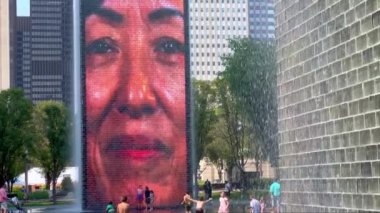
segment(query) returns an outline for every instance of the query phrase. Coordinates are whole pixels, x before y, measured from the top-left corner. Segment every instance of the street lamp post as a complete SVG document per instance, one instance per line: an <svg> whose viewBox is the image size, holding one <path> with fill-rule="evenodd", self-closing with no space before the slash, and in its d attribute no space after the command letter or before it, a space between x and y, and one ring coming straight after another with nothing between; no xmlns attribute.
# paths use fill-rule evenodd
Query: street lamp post
<svg viewBox="0 0 380 213"><path fill-rule="evenodd" d="M25 174L25 186L24 199L27 200L28 198L29 191L28 182L28 172L29 168L28 159L28 150L26 150L25 153L25 172L24 170Z"/></svg>

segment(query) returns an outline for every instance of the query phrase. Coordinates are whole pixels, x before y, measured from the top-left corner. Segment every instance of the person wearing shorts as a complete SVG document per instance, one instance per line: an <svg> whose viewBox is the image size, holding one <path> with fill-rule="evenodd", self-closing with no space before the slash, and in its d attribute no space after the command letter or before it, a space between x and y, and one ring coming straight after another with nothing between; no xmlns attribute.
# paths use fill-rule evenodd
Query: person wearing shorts
<svg viewBox="0 0 380 213"><path fill-rule="evenodd" d="M278 178L276 178L276 179L271 185L269 190L271 195L272 201L272 207L274 208L275 212L275 213L279 213L280 211L280 206L281 198L280 200L281 190L281 186L278 180Z"/></svg>
<svg viewBox="0 0 380 213"><path fill-rule="evenodd" d="M191 213L192 204L191 197L189 192L188 192L184 195L182 203L180 204L184 205L185 211L187 213Z"/></svg>

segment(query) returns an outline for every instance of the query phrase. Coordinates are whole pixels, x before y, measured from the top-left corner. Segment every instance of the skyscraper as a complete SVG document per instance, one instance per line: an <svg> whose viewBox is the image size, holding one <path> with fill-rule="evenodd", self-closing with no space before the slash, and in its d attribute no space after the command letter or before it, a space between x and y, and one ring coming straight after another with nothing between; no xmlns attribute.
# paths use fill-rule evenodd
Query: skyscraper
<svg viewBox="0 0 380 213"><path fill-rule="evenodd" d="M189 4L190 28L190 66L192 76L198 79L207 80L213 80L218 74L224 70L221 59L224 54L230 53L230 49L228 47L228 39L245 37L249 37L248 12L248 0L192 0Z"/></svg>
<svg viewBox="0 0 380 213"><path fill-rule="evenodd" d="M263 40L274 39L275 35L275 22L274 5L273 0L249 0L249 24L250 36L251 38Z"/></svg>
<svg viewBox="0 0 380 213"><path fill-rule="evenodd" d="M71 94L71 70L72 65L71 58L71 31L72 22L71 18L72 4L72 0L19 0L15 1L11 1L13 5L12 18L13 29L12 42L11 40L12 49L11 53L13 58L11 62L12 77L11 86L22 88L27 96L35 103L44 100L53 100L62 101L66 104L70 104Z"/></svg>
<svg viewBox="0 0 380 213"><path fill-rule="evenodd" d="M9 4L8 0L2 0L4 1L0 1L0 51L0 91L9 88L10 82L10 74L9 53L10 50L9 47Z"/></svg>

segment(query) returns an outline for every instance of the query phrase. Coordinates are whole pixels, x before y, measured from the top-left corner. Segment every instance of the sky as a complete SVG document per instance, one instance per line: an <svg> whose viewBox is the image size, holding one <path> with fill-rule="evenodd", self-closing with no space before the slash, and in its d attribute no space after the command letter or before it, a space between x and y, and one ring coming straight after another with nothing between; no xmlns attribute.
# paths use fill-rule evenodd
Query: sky
<svg viewBox="0 0 380 213"><path fill-rule="evenodd" d="M27 16L26 17L30 16L30 0L17 0L16 3L16 13L18 17L23 17Z"/></svg>

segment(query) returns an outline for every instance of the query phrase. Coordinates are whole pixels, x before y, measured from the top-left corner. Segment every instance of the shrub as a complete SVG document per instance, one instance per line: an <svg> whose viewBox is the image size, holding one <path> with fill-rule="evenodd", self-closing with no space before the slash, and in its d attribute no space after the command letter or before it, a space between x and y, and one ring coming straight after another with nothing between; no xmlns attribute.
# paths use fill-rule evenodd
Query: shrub
<svg viewBox="0 0 380 213"><path fill-rule="evenodd" d="M205 181L200 179L197 180L198 189L203 190L204 185Z"/></svg>
<svg viewBox="0 0 380 213"><path fill-rule="evenodd" d="M33 200L40 199L47 199L49 198L49 194L48 191L44 190L45 191L39 191L31 192L29 195L29 199Z"/></svg>
<svg viewBox="0 0 380 213"><path fill-rule="evenodd" d="M13 189L12 193L16 194L18 199L24 199L24 195L23 188L21 187L13 187Z"/></svg>
<svg viewBox="0 0 380 213"><path fill-rule="evenodd" d="M62 181L61 186L62 190L66 191L67 192L72 192L73 190L73 183L70 177L64 177Z"/></svg>

